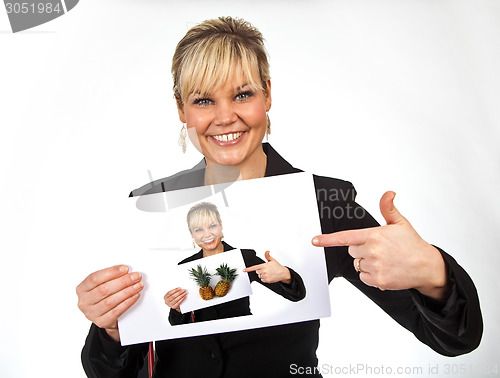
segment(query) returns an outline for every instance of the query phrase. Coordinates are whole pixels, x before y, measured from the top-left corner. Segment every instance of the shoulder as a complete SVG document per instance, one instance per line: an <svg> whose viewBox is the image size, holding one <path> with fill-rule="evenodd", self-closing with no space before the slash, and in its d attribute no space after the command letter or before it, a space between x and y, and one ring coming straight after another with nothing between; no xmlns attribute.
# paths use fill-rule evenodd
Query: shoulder
<svg viewBox="0 0 500 378"><path fill-rule="evenodd" d="M356 194L354 187L351 182L329 177L313 175L316 191L318 196L318 200L330 200L347 202L354 201ZM268 165L266 169L266 177L301 172L303 171L294 167L289 163L268 143L264 143L263 148L268 158Z"/></svg>
<svg viewBox="0 0 500 378"><path fill-rule="evenodd" d="M249 249L241 249L241 252L244 258L247 257L252 258L250 257L256 256L256 254L255 250Z"/></svg>
<svg viewBox="0 0 500 378"><path fill-rule="evenodd" d="M248 267L264 263L264 260L263 260L257 256L255 250L249 249L241 249L242 256L246 267Z"/></svg>
<svg viewBox="0 0 500 378"><path fill-rule="evenodd" d="M157 193L202 186L204 177L205 165L205 161L203 160L192 168L187 170L182 171L168 177L156 180L132 191L129 196L133 197Z"/></svg>
<svg viewBox="0 0 500 378"><path fill-rule="evenodd" d="M314 182L316 190L318 200L324 200L347 202L355 201L356 194L356 190L351 182L335 178L313 175Z"/></svg>

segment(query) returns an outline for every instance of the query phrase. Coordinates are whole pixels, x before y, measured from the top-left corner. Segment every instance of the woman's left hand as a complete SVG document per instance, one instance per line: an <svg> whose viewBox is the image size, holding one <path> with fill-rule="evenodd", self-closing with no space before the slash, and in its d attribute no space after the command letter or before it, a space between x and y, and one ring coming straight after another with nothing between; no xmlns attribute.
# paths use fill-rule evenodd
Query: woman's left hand
<svg viewBox="0 0 500 378"><path fill-rule="evenodd" d="M349 246L348 252L354 259L354 269L359 272L360 278L367 285L377 287L382 290L400 290L413 288L418 290L423 294L438 299L446 299L449 294L449 284L447 278L446 265L439 251L434 247L423 240L413 228L406 218L402 216L393 204L395 192L385 192L380 201L380 210L388 225L364 229L342 231L334 233L316 236L312 241L313 245L320 247L339 246Z"/></svg>
<svg viewBox="0 0 500 378"><path fill-rule="evenodd" d="M269 250L265 252L266 263L256 265L243 269L244 272L250 272L255 271L262 282L267 283L282 282L288 284L292 283L290 271L287 267L281 265L278 261L271 257Z"/></svg>

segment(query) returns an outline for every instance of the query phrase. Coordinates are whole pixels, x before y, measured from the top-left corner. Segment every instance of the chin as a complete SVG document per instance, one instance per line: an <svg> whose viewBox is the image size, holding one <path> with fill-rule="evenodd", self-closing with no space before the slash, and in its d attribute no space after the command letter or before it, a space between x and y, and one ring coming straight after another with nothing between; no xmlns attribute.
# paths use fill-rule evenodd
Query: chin
<svg viewBox="0 0 500 378"><path fill-rule="evenodd" d="M243 155L245 154L235 153L229 154L225 153L227 154L214 154L212 159L211 160L217 164L220 165L236 166L242 163L246 160L247 156Z"/></svg>
<svg viewBox="0 0 500 378"><path fill-rule="evenodd" d="M218 248L221 244L221 243L220 239L217 243L213 243L212 245L204 245L204 249L209 250L214 250Z"/></svg>

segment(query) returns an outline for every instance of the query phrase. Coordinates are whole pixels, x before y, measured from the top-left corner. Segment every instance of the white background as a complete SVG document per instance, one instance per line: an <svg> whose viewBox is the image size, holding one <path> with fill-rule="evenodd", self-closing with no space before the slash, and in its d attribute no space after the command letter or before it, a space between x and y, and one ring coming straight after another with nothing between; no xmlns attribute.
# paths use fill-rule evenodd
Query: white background
<svg viewBox="0 0 500 378"><path fill-rule="evenodd" d="M425 374L430 364L439 368L439 376L486 376L485 370L499 362L500 312L498 305L500 154L500 73L500 1L490 0L430 0L234 1L82 0L69 14L32 30L12 35L6 13L0 10L0 192L2 291L0 366L3 377L84 377L79 355L89 324L76 307L75 286L100 262L108 262L104 255L128 235L115 226L128 192L148 181L147 168L157 178L194 165L201 157L190 145L185 156L177 145L180 127L171 91L170 62L176 43L194 23L222 15L241 16L255 24L266 37L271 58L273 101L271 139L273 146L293 164L308 171L353 181L358 191L358 200L381 222L377 201L386 189L398 192L396 204L425 239L449 251L468 270L478 287L486 328L481 346L471 354L453 359L441 357L419 342L340 278L331 285L332 317L321 322L319 362L340 367L358 363L376 367L422 367ZM445 374L446 369L457 371L465 364L467 375Z"/></svg>

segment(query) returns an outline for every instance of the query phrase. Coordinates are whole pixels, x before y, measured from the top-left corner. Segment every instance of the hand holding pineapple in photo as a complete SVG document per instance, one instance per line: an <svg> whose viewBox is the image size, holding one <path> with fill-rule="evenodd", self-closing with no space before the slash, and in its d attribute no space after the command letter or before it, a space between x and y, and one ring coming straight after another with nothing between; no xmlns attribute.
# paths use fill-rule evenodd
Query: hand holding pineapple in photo
<svg viewBox="0 0 500 378"><path fill-rule="evenodd" d="M181 312L180 307L181 303L186 299L187 294L187 290L178 287L172 290L168 291L164 297L165 304L169 307L176 311L180 313Z"/></svg>

